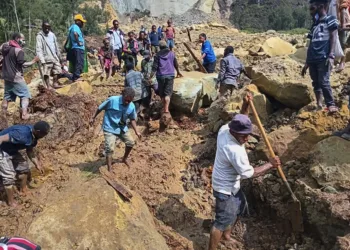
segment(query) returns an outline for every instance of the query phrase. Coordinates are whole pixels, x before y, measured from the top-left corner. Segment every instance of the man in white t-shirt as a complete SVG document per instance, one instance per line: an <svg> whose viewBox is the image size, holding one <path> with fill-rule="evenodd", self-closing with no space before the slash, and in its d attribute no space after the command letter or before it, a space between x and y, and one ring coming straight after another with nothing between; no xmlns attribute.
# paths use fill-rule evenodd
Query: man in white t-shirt
<svg viewBox="0 0 350 250"><path fill-rule="evenodd" d="M110 46L112 47L114 54L118 59L118 60L121 64L122 60L122 56L124 40L124 35L125 35L121 29L119 27L119 22L118 20L114 20L113 23L113 28L112 28L108 31L106 36L110 39ZM120 69L120 66L118 66L118 69Z"/></svg>
<svg viewBox="0 0 350 250"><path fill-rule="evenodd" d="M235 243L230 236L234 225L239 215L243 213L246 206L246 202L244 194L240 188L240 183L241 179L254 178L263 175L269 170L278 166L281 163L278 157L259 167L254 168L250 165L244 145L248 140L249 135L252 133L252 123L248 116L249 100L252 95L248 95L245 100L240 114L235 115L230 123L222 127L219 132L217 140L217 148L212 179L213 193L216 200L215 211L216 215L210 236L209 250L216 250L219 243L222 237L226 240Z"/></svg>

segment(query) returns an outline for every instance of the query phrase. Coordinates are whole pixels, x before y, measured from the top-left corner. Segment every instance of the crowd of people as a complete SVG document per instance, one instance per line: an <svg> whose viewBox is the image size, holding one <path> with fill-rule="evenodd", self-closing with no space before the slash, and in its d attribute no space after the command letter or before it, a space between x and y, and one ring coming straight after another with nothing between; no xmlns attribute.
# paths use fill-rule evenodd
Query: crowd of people
<svg viewBox="0 0 350 250"><path fill-rule="evenodd" d="M93 126L98 115L104 110L103 127L107 168L111 172L116 140L119 139L125 143L125 151L122 162L129 166L128 158L136 143L129 130L128 125L129 122L137 137L142 138L136 124L137 116L142 116L142 112L149 107L153 95L159 95L163 104L163 113L168 113L175 77L182 77L174 51L176 30L170 20L164 28L153 24L149 33L143 25L136 38L134 30L124 34L118 21L114 19L113 27L109 29L98 52L99 60L103 76L111 77L117 73L125 75L124 90L120 96L111 96L99 106L90 122ZM212 179L213 193L215 200L215 218L210 237L209 250L216 250L221 239L234 242L231 238L231 233L238 218L246 209L247 202L240 185L242 179L258 177L277 167L281 164L278 157L259 167L253 168L250 163L244 145L252 131L252 123L248 115L249 104L252 97L249 93L244 100L240 114L235 115L230 123L221 127L217 140L217 148ZM19 97L21 102L21 118L27 119L30 94L23 77L23 68L31 66L39 61L43 68L44 82L47 88L51 88L50 76L53 76L52 88L60 88L57 79L63 76L75 81L79 80L86 67L86 47L82 29L86 20L79 13L75 18L75 23L70 27L64 48L66 52L71 74L66 72L56 37L51 30L49 22L43 22L42 29L38 34L36 46L37 56L30 62L25 62L23 47L25 40L23 34L15 33L10 41L2 46L2 54L4 58L2 65L2 76L5 81L5 90L2 108L6 112L8 103ZM323 98L330 113L338 112L332 92L329 79L336 55L342 55L337 71L343 70L345 65L344 52L348 44L349 16L349 0L310 0L310 13L314 22L309 35L310 41L305 65L301 73L304 77L309 69L319 110L323 108ZM18 152L26 148L27 154L39 171L44 171L33 150L38 141L49 133L50 125L42 121L33 126L25 125L15 125L0 132L0 174L6 191L8 204L14 207L13 188L17 177L20 181L20 191L25 194L27 181L30 177L28 163ZM239 80L242 73L248 76L241 61L234 54L234 47L228 46L220 63L217 85L220 97L230 96L239 86ZM201 50L203 66L208 73L214 73L216 69L217 59L212 46L206 35L201 33L198 40L202 45ZM138 56L142 56L141 71L135 70L138 63ZM339 135L350 135L350 126ZM336 48L339 39L341 54Z"/></svg>

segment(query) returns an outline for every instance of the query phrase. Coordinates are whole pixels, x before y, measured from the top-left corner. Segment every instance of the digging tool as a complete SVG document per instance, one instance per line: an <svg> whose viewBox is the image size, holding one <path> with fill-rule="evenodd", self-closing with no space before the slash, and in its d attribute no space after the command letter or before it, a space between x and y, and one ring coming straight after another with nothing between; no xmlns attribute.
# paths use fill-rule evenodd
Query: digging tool
<svg viewBox="0 0 350 250"><path fill-rule="evenodd" d="M303 230L303 223L301 210L301 206L300 202L295 195L292 190L285 176L281 166L278 166L278 172L289 192L292 198L292 201L288 203L288 208L290 216L293 232L302 232ZM257 124L262 135L269 152L269 153L272 158L276 157L276 156L272 148L270 143L259 117L252 100L249 100L250 106L252 110L254 116L257 122Z"/></svg>
<svg viewBox="0 0 350 250"><path fill-rule="evenodd" d="M189 45L186 43L184 43L185 46L191 55L197 63L198 66L201 72L206 73L208 73L200 61L193 52Z"/></svg>
<svg viewBox="0 0 350 250"><path fill-rule="evenodd" d="M189 28L186 28L187 30L188 37L190 42L192 42L191 34Z"/></svg>

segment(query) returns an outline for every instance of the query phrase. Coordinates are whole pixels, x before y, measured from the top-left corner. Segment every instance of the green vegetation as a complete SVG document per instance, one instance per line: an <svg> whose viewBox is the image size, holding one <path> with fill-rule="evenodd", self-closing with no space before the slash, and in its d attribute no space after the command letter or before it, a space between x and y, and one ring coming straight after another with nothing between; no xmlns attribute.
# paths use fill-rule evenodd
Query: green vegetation
<svg viewBox="0 0 350 250"><path fill-rule="evenodd" d="M35 38L37 33L41 28L41 24L43 20L48 20L57 36L63 40L66 36L68 29L73 22L73 16L77 13L82 13L88 21L84 29L84 34L89 35L93 34L100 35L105 31L100 29L99 24L107 21L109 17L107 13L96 6L92 6L84 5L84 0L8 0L4 1L0 1L0 43L9 40L11 33L20 31L25 34L28 46L33 47L35 43ZM16 16L18 16L18 22Z"/></svg>
<svg viewBox="0 0 350 250"><path fill-rule="evenodd" d="M308 29L311 24L311 20L307 5L308 1L302 0L259 0L261 1L253 0L237 0L232 6L232 11L230 19L233 24L240 29L257 32L265 31L271 29L279 31L282 30L287 30Z"/></svg>

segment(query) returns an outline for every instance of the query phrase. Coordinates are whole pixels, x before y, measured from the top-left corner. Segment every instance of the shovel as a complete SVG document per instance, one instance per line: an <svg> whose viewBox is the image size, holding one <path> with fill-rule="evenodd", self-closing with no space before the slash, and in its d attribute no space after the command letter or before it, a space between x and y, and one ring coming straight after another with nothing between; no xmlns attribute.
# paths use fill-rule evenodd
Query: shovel
<svg viewBox="0 0 350 250"><path fill-rule="evenodd" d="M285 176L281 166L278 166L278 172L289 192L292 198L292 201L288 202L288 209L292 226L293 232L302 232L303 230L303 223L301 210L301 206L300 202L295 195L292 190ZM249 100L250 106L252 110L254 116L257 122L257 124L262 135L266 145L269 151L269 153L272 158L276 157L276 156L272 148L265 131L263 127L259 117L252 100Z"/></svg>

